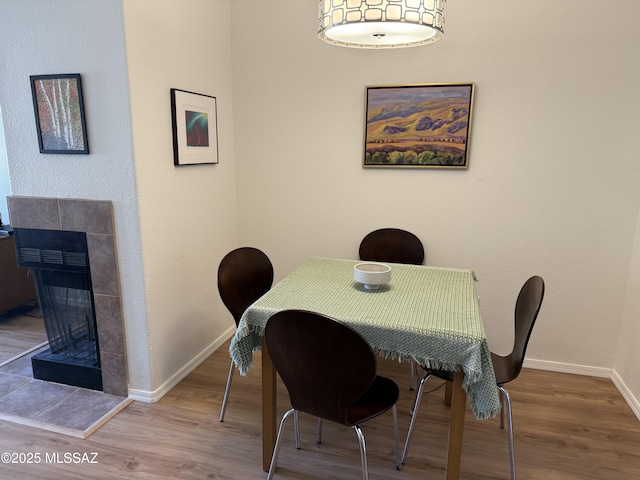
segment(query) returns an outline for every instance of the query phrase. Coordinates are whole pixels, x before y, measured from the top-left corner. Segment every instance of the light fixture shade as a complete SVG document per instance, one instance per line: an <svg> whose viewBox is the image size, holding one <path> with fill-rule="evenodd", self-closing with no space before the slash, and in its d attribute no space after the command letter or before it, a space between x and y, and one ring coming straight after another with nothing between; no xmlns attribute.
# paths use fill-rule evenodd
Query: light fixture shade
<svg viewBox="0 0 640 480"><path fill-rule="evenodd" d="M325 42L341 46L361 48L391 48L415 46L435 42L443 36L445 0L319 0L318 37Z"/></svg>

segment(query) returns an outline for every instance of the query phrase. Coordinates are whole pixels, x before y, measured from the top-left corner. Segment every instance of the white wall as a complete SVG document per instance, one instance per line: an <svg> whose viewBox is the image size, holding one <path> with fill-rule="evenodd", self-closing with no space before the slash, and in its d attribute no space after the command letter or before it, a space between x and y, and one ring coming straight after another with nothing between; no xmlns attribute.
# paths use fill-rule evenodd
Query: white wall
<svg viewBox="0 0 640 480"><path fill-rule="evenodd" d="M131 103L135 166L144 270L144 295L146 299L149 358L150 384L137 387L142 391L132 392L137 398L154 400L163 394L189 370L226 340L235 329L232 318L221 302L217 290L217 267L223 255L237 246L236 205L236 180L231 92L230 23L229 0L156 0L152 2L124 0L123 5ZM175 167L173 161L170 98L170 88L216 96L218 109L219 164ZM145 331L137 331L136 338L144 337Z"/></svg>
<svg viewBox="0 0 640 480"><path fill-rule="evenodd" d="M11 193L8 168L8 165L6 153L6 147L4 137L4 129L2 119L2 110L0 107L0 215L3 224L9 224L10 220L8 214L8 209L6 199Z"/></svg>
<svg viewBox="0 0 640 480"><path fill-rule="evenodd" d="M216 270L221 257L237 245L235 169L231 91L229 0L137 1L85 0L58 0L52 3L33 0L7 0L0 3L0 98L5 130L12 194L113 200L114 206L131 397L153 402L230 335L235 326L216 293ZM81 73L91 155L45 155L39 154L28 75L51 73ZM173 162L169 89L173 87L217 96L218 102L220 165L175 168Z"/></svg>
<svg viewBox="0 0 640 480"><path fill-rule="evenodd" d="M316 2L282 1L279 10L260 0L232 3L235 127L238 182L240 240L263 247L273 259L279 279L310 255L356 258L359 241L368 231L385 225L410 229L424 241L428 264L473 268L478 275L483 315L491 348L502 353L510 348L514 302L520 286L531 274L543 275L548 291L528 350L528 358L610 372L616 359L624 299L640 201L637 129L639 69L636 50L640 37L634 23L640 12L640 2L615 0L615 8L595 1L571 0L556 2L551 10L534 0L506 1L457 0L447 4L446 36L437 44L394 51L357 50L325 45L316 38ZM477 82L468 171L362 169L364 85L452 82Z"/></svg>
<svg viewBox="0 0 640 480"><path fill-rule="evenodd" d="M54 2L43 2L36 0L6 0L0 5L0 69L3 73L0 91L12 195L98 199L113 201L130 377L131 385L148 385L147 339L145 334L145 315L140 238L138 225L137 200L131 141L131 130L121 8L119 2L100 0L89 2L81 0L61 0ZM55 155L39 153L29 78L32 74L81 73L90 155Z"/></svg>

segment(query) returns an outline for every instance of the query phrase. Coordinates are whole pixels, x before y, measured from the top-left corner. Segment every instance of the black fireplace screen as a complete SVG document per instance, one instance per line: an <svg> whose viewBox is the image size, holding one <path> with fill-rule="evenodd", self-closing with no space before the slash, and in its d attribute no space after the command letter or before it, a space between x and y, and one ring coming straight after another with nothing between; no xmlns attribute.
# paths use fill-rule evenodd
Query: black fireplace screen
<svg viewBox="0 0 640 480"><path fill-rule="evenodd" d="M93 305L89 275L72 272L64 272L49 270L34 270L35 277L40 304L49 343L49 347L52 353L87 362L95 365L99 363Z"/></svg>
<svg viewBox="0 0 640 480"><path fill-rule="evenodd" d="M49 343L48 348L32 357L34 378L99 390L102 390L100 358L86 234L81 232L15 228L14 235L19 266L31 268L34 276L37 295Z"/></svg>

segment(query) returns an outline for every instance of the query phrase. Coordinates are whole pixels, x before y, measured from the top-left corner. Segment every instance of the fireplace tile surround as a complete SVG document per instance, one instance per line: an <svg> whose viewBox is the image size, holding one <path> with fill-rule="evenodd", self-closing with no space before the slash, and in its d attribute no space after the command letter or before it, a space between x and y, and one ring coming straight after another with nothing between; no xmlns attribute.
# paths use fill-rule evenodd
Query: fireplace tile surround
<svg viewBox="0 0 640 480"><path fill-rule="evenodd" d="M128 396L128 388L126 354L115 239L112 201L38 197L8 196L7 201L12 227L86 232L87 236L91 274L94 296L104 392L113 395Z"/></svg>

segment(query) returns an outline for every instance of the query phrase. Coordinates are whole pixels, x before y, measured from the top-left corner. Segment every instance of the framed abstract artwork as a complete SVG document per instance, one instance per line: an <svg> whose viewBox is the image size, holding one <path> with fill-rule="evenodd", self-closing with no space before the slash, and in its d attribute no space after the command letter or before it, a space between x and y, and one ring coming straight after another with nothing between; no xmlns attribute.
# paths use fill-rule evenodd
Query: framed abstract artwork
<svg viewBox="0 0 640 480"><path fill-rule="evenodd" d="M217 114L217 108L216 97L171 88L171 104L174 154L174 166L205 164L218 164Z"/></svg>
<svg viewBox="0 0 640 480"><path fill-rule="evenodd" d="M469 144L475 83L444 83L438 84L394 85L390 86L366 86L365 91L365 133L363 167L410 168L447 168L464 169L468 167Z"/></svg>
<svg viewBox="0 0 640 480"><path fill-rule="evenodd" d="M30 76L31 87L40 153L53 154L89 154L81 81L80 74L59 74L57 75L38 75Z"/></svg>

